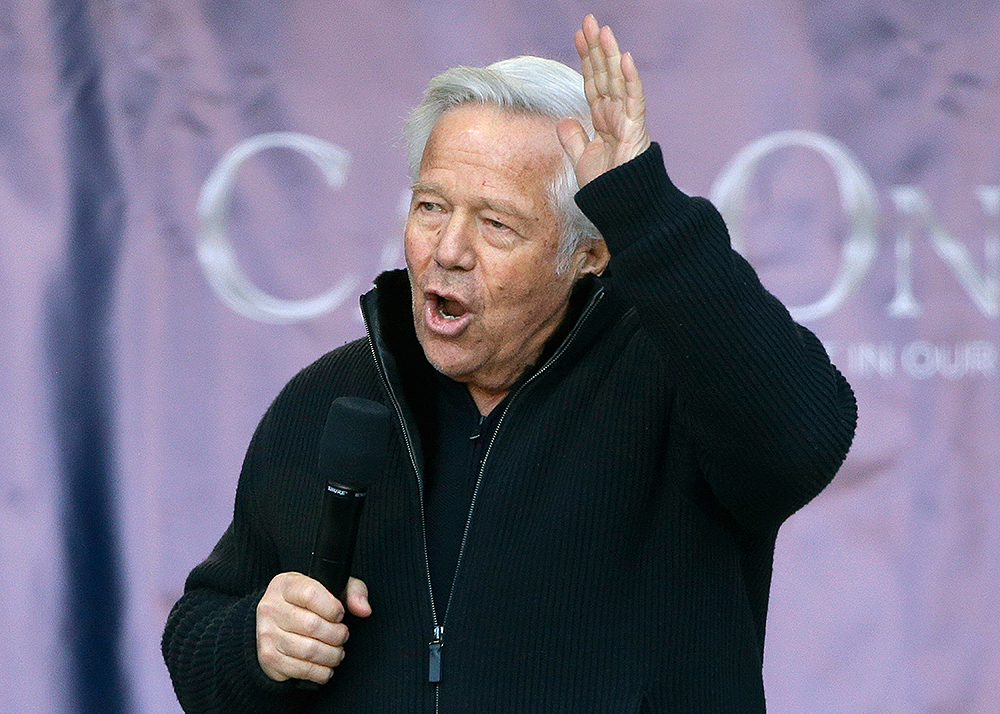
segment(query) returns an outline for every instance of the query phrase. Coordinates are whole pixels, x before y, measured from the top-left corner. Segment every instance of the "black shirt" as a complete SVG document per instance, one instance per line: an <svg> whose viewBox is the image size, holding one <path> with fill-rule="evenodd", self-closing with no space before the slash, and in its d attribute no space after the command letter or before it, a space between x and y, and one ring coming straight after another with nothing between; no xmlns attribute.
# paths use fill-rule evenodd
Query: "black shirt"
<svg viewBox="0 0 1000 714"><path fill-rule="evenodd" d="M443 617L459 557L464 532L481 466L494 430L509 396L487 415L482 416L465 384L437 373L435 387L435 420L437 427L433 446L426 449L427 459L425 490L425 506L428 553L432 586L439 617Z"/></svg>
<svg viewBox="0 0 1000 714"><path fill-rule="evenodd" d="M466 385L436 372L433 387L433 432L423 432L425 455L425 512L428 556L433 596L439 618L443 620L452 586L461 555L462 543L474 496L475 490L492 437L512 396L556 351L577 321L594 288L592 281L588 278L578 281L574 287L564 319L547 341L536 364L526 369L501 402L488 415L482 416Z"/></svg>

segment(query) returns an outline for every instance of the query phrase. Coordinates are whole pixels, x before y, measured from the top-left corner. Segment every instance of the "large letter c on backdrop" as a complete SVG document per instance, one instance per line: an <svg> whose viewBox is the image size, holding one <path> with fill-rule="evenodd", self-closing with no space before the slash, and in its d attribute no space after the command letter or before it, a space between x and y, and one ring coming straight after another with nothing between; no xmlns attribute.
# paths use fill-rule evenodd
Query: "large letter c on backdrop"
<svg viewBox="0 0 1000 714"><path fill-rule="evenodd" d="M225 155L207 178L200 193L197 208L201 228L198 238L197 255L210 285L226 305L242 315L263 322L285 324L308 320L335 309L346 299L359 283L356 276L348 275L327 292L309 299L287 300L269 295L253 285L240 268L225 226L229 200L239 166L247 159L268 148L288 148L303 154L319 167L331 188L343 187L350 158L346 151L328 142L303 134L288 132L275 132L255 136L240 143Z"/></svg>

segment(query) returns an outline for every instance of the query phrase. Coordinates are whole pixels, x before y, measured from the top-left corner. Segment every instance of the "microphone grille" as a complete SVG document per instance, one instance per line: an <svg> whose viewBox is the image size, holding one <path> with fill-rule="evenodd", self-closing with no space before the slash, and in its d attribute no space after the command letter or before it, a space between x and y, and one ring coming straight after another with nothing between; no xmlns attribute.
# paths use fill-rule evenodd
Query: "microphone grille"
<svg viewBox="0 0 1000 714"><path fill-rule="evenodd" d="M341 397L334 400L330 407L319 446L318 465L319 473L334 481L353 488L366 489L373 478L384 471L387 464L388 439L391 428L391 413L387 407L375 401L354 397Z"/></svg>

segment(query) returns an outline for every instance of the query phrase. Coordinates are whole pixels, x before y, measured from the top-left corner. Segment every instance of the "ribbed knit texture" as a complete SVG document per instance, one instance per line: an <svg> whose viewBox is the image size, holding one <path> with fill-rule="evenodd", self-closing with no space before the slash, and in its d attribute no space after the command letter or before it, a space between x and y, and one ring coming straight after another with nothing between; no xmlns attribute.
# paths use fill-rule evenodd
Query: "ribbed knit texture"
<svg viewBox="0 0 1000 714"><path fill-rule="evenodd" d="M640 157L586 185L576 199L604 234L613 256L609 272L590 287L593 301L560 351L512 396L490 447L445 628L440 686L427 682L428 643L432 636L431 604L423 548L420 483L421 453L417 420L426 418L431 375L413 334L405 272L383 275L364 305L385 372L380 374L367 339L327 354L292 380L268 411L252 440L240 479L233 523L209 558L194 570L167 624L162 648L179 697L187 712L434 712L436 686L443 714L467 712L763 712L762 653L774 539L781 522L819 492L833 476L850 446L855 420L854 396L813 335L795 324L730 246L723 222L710 203L682 195L668 180L656 145ZM318 693L267 680L255 660L254 608L270 578L281 571L306 569L323 487L315 472L316 447L330 400L341 395L363 396L400 408L387 475L368 492L354 572L369 584L373 616L352 621L346 660Z"/></svg>

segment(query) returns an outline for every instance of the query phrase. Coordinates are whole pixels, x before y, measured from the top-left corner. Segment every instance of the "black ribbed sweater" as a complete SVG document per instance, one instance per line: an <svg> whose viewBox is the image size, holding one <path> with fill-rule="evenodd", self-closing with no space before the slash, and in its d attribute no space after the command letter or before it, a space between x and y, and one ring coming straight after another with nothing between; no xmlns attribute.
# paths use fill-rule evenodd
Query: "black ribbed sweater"
<svg viewBox="0 0 1000 714"><path fill-rule="evenodd" d="M764 290L750 266L731 250L723 221L709 202L684 195L669 182L656 144L640 157L596 179L579 192L577 202L603 233L613 256L607 273L587 288L589 302L561 347L509 400L489 447L450 604L431 601L422 528L420 428L428 415L431 374L413 334L405 272L385 274L363 301L370 336L329 353L297 375L271 405L254 434L241 472L232 524L207 560L194 569L166 625L162 649L180 701L187 712L443 712L763 712L762 653L774 541L780 523L830 482L850 446L856 417L853 393L812 333L794 323L779 302ZM255 607L270 579L280 571L306 571L323 486L315 470L316 448L330 400L346 394L382 401L397 413L387 474L370 488L353 571L369 585L373 614L365 620L351 619L346 659L323 689L313 693L267 679L255 660ZM428 643L443 622L442 681L428 682Z"/></svg>

